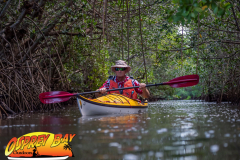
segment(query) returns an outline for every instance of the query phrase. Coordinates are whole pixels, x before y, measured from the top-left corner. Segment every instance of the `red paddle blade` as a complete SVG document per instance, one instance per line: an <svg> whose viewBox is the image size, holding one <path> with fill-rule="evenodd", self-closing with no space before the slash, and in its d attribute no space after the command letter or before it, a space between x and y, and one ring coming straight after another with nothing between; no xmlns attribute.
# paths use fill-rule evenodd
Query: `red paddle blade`
<svg viewBox="0 0 240 160"><path fill-rule="evenodd" d="M40 94L39 97L40 101L45 104L56 103L64 102L69 100L72 96L73 96L75 95L67 92L61 91L53 91L51 92L45 92Z"/></svg>
<svg viewBox="0 0 240 160"><path fill-rule="evenodd" d="M163 83L169 85L174 88L187 87L197 85L199 82L199 76L197 75L185 75L187 76L178 77L173 79L168 82Z"/></svg>

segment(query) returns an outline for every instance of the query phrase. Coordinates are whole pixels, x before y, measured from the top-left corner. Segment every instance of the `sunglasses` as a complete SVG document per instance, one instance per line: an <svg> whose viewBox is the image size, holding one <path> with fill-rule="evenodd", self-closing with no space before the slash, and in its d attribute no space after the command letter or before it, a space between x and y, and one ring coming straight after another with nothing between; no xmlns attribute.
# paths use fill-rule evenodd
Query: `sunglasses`
<svg viewBox="0 0 240 160"><path fill-rule="evenodd" d="M115 68L115 71L122 71L126 70L126 68Z"/></svg>

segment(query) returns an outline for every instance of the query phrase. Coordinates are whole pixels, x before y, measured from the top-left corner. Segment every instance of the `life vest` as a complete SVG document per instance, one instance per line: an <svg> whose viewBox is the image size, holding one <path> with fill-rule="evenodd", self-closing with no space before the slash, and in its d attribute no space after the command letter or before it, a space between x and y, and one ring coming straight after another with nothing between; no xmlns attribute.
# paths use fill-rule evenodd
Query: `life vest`
<svg viewBox="0 0 240 160"><path fill-rule="evenodd" d="M134 88L130 89L119 90L108 92L110 95L110 93L114 93L121 94L132 99L137 99L137 94ZM109 85L109 89L115 89L119 88L117 83L114 81L112 77L109 80L110 84ZM128 80L128 81L125 82L123 87L125 88L128 87L133 87L133 83L132 83L134 79L131 76Z"/></svg>

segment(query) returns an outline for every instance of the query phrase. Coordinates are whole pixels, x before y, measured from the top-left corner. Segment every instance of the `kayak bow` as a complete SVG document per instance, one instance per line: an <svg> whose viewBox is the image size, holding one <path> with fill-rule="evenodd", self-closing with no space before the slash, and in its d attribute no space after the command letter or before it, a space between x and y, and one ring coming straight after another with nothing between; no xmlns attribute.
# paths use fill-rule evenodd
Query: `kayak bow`
<svg viewBox="0 0 240 160"><path fill-rule="evenodd" d="M82 115L99 115L116 114L120 114L139 113L147 111L148 103L141 103L140 101L132 99L129 98L119 94L108 94L95 99L89 99L80 95L77 96L77 101L79 109Z"/></svg>

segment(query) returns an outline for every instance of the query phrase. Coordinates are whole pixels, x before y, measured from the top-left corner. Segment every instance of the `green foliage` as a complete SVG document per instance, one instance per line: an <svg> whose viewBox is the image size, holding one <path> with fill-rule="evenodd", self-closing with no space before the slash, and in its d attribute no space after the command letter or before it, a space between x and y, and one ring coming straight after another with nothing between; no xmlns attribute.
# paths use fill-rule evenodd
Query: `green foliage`
<svg viewBox="0 0 240 160"><path fill-rule="evenodd" d="M198 98L203 95L225 93L228 87L222 87L227 81L229 74L233 72L237 67L237 60L231 60L229 63L227 59L217 60L210 60L207 58L231 55L237 48L222 45L221 40L229 38L228 34L217 31L218 27L221 30L228 30L228 25L222 20L231 19L234 25L233 16L228 16L232 13L228 10L236 5L220 0L204 0L198 1L190 0L186 1L174 0L168 3L164 3L157 2L152 5L142 0L141 6L148 12L141 11L140 19L141 23L141 33L139 25L139 15L133 15L132 12L129 20L129 31L127 25L127 12L121 12L106 25L105 36L98 41L92 41L91 39L100 38L98 34L89 34L85 37L76 37L74 40L75 63L66 62L72 65L73 70L81 68L83 72L75 74L81 82L76 83L83 90L94 90L101 86L105 81L109 75L113 75L110 68L116 60L121 59L126 60L132 68L129 74L142 83L155 83L164 82L176 77L191 74L196 74L196 69L200 77L200 84L194 87L175 89L168 87L161 87L149 88L153 96L169 99L181 98L180 99ZM102 26L101 19L92 19L92 16L82 13L74 16L81 20L73 30L83 33L93 25L95 33L100 31L96 27ZM108 15L111 17L116 14L113 8L117 6L119 11L126 10L126 2L119 1L115 3L109 2ZM131 6L130 10L138 10L138 1L131 1ZM146 73L143 60L143 54L144 54L146 65ZM198 32L198 18L201 24ZM91 8L88 4L84 10ZM239 12L235 15L239 16ZM122 16L124 18L122 24Z"/></svg>
<svg viewBox="0 0 240 160"><path fill-rule="evenodd" d="M35 1L31 3L27 1L12 1L7 8L6 1L0 2L1 14L0 29L1 35L0 56L1 68L2 92L11 94L6 102L14 108L18 108L17 104L24 106L29 106L29 111L37 106L37 97L29 92L31 90L37 95L41 92L52 90L68 90L74 92L90 91L98 88L105 82L109 75L113 75L110 68L116 60L121 59L125 60L133 68L129 74L142 83L156 83L165 82L179 76L197 73L200 77L200 82L198 86L188 88L176 89L166 86L150 88L152 96L170 99L180 98L185 99L201 97L209 101L216 101L229 100L234 103L240 103L240 89L239 32L239 24L240 14L238 1L212 0L203 0L143 1L134 0L130 1L94 1L87 0L79 1L53 0L51 1ZM30 99L33 106L28 105Z"/></svg>
<svg viewBox="0 0 240 160"><path fill-rule="evenodd" d="M196 21L198 20L198 15L200 19L203 19L205 16L205 18L211 14L214 13L217 17L222 18L226 12L229 14L229 8L233 6L233 5L228 2L227 2L224 0L203 0L199 1L193 0L172 0L174 7L172 10L168 11L169 15L169 20L175 22L180 22L184 25L185 23L189 23L191 20ZM176 11L173 11L175 10L176 8Z"/></svg>
<svg viewBox="0 0 240 160"><path fill-rule="evenodd" d="M191 98L191 96L189 96L184 100L190 100Z"/></svg>
<svg viewBox="0 0 240 160"><path fill-rule="evenodd" d="M196 86L184 88L179 88L175 89L175 93L174 94L176 98L181 99L187 99L187 100L192 98L195 99L200 97L202 92L202 87L199 85Z"/></svg>

